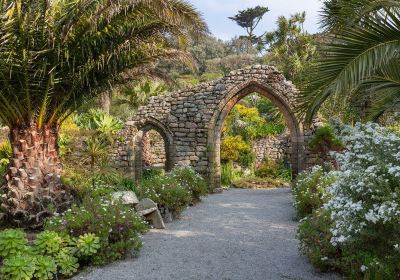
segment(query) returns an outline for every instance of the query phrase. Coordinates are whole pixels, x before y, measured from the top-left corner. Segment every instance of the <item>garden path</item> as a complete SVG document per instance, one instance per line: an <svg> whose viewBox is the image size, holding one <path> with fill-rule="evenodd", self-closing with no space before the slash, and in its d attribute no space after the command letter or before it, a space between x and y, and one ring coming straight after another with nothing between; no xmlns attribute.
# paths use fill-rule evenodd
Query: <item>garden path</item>
<svg viewBox="0 0 400 280"><path fill-rule="evenodd" d="M181 219L167 225L167 230L153 230L143 237L144 246L138 258L132 258L80 274L74 279L95 280L123 280L127 279L154 280L190 280L194 279L239 280L302 279L306 280L319 279L339 279L333 274L317 274L307 260L298 252L298 242L295 237L297 225L289 189L263 190L248 190L232 189L223 193L209 196L201 203L185 211Z"/></svg>

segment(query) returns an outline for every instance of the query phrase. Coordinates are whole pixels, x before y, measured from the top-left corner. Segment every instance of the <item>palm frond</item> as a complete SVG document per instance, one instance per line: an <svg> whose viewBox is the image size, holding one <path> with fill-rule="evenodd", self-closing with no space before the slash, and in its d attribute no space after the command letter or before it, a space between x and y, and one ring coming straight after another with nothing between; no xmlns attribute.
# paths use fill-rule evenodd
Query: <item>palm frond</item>
<svg viewBox="0 0 400 280"><path fill-rule="evenodd" d="M399 10L378 12L377 16L365 19L363 26L355 26L344 31L336 36L334 40L326 45L322 50L323 55L316 65L311 71L312 80L302 88L299 110L301 114L305 114L306 119L309 123L323 102L331 95L336 95L351 91L363 81L372 76L378 69L387 64L397 56L400 48L400 14Z"/></svg>

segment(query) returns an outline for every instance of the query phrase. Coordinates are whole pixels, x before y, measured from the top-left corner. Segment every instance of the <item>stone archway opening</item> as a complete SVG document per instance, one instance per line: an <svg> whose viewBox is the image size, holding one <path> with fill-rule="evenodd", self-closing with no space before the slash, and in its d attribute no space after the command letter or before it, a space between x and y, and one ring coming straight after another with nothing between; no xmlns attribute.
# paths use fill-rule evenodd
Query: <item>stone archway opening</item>
<svg viewBox="0 0 400 280"><path fill-rule="evenodd" d="M254 81L250 81L239 88L234 89L220 104L214 116L210 125L208 139L210 170L209 176L210 185L216 188L221 186L221 139L223 126L226 119L234 107L239 101L248 96L255 93L271 101L279 110L283 115L290 135L289 140L288 153L290 156L289 162L293 175L297 175L303 168L304 139L304 135L301 124L297 120L296 116L289 104L284 100L271 88Z"/></svg>
<svg viewBox="0 0 400 280"><path fill-rule="evenodd" d="M291 156L290 133L286 124L282 113L269 99L257 93L251 93L237 102L224 120L223 125L220 142L221 142L220 156L221 164L221 185L230 185L236 180L241 179L258 177L260 182L267 178L272 179L279 175L282 180L287 181L291 181Z"/></svg>
<svg viewBox="0 0 400 280"><path fill-rule="evenodd" d="M173 167L174 150L172 134L160 123L148 121L143 126L139 128L134 139L134 157L133 161L134 165L134 177L137 182L139 182L143 179L143 175L147 172L151 173L153 171L162 171L169 172Z"/></svg>

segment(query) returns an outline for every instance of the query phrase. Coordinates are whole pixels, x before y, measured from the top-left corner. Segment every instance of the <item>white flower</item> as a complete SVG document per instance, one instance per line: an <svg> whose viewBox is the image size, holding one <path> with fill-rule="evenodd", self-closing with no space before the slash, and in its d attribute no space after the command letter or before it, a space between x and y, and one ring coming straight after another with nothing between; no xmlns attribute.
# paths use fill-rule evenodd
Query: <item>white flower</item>
<svg viewBox="0 0 400 280"><path fill-rule="evenodd" d="M361 272L365 272L368 268L367 266L363 265L360 267Z"/></svg>

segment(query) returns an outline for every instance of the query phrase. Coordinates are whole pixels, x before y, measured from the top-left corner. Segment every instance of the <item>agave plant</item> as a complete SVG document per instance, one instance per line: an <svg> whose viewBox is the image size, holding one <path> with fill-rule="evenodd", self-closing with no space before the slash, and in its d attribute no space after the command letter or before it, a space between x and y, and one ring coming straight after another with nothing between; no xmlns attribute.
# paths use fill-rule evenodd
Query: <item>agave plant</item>
<svg viewBox="0 0 400 280"><path fill-rule="evenodd" d="M330 38L320 51L322 56L310 73L311 80L302 88L302 93L300 110L304 113L309 123L324 102L331 97L354 99L354 93L361 94L362 99L368 97L372 105L373 113L372 117L376 117L389 110L398 110L400 94L399 78L398 74L400 70L399 56L400 46L400 1L388 0L330 0L325 2L323 13L323 27L330 32Z"/></svg>
<svg viewBox="0 0 400 280"><path fill-rule="evenodd" d="M98 95L108 85L119 78L121 73L156 61L163 58L190 61L190 56L184 52L173 48L172 43L186 41L191 35L198 36L207 32L207 27L197 11L189 4L183 0L46 0L42 1L30 0L0 0L0 102L0 120L11 129L10 140L13 150L13 154L6 184L1 188L4 194L2 206L8 220L21 226L37 225L43 219L47 204L59 205L66 202L68 196L60 185L58 177L62 170L57 146L58 130L64 119L83 103Z"/></svg>

